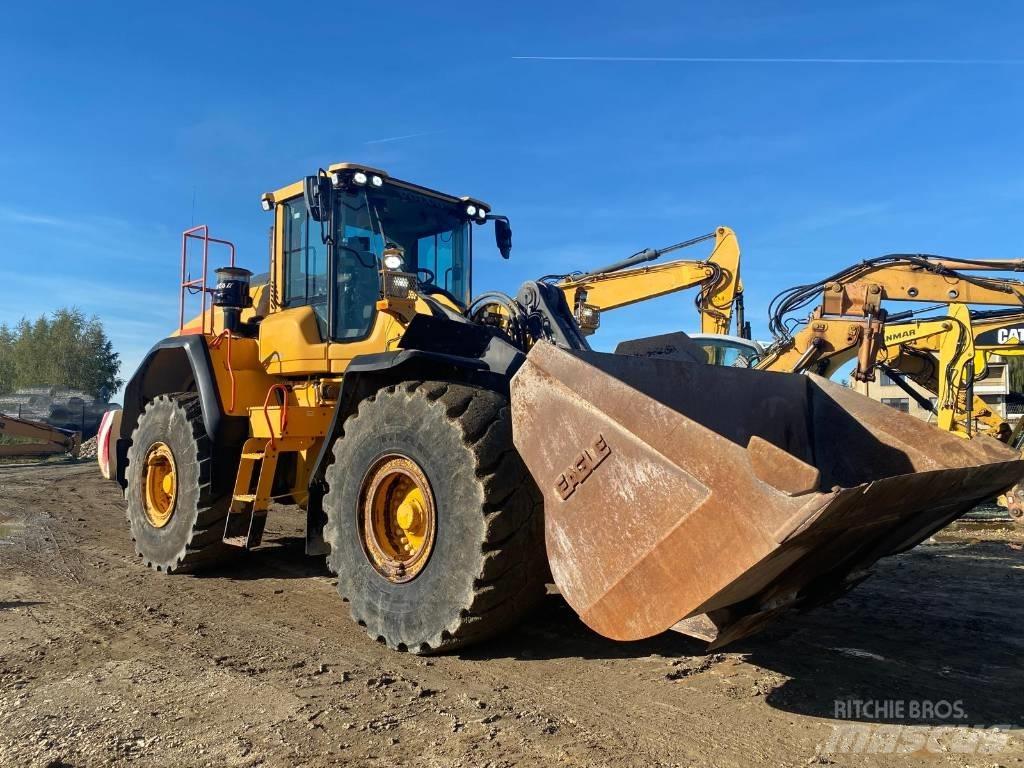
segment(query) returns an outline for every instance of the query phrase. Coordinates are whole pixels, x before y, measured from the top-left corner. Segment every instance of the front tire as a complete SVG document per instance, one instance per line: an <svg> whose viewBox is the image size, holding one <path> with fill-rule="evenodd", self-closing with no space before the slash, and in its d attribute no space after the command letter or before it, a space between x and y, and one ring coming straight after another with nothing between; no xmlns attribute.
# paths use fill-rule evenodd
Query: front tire
<svg viewBox="0 0 1024 768"><path fill-rule="evenodd" d="M358 411L346 421L327 475L325 540L332 546L327 563L338 576L338 591L350 604L352 616L372 637L396 650L426 653L446 652L493 635L515 622L543 593L547 574L543 543L541 495L512 445L508 399L490 390L441 382L415 382L385 389L360 404ZM387 517L389 501L396 515Z"/></svg>
<svg viewBox="0 0 1024 768"><path fill-rule="evenodd" d="M216 498L212 491L213 447L204 427L199 397L191 392L159 396L148 403L138 420L127 455L126 480L127 515L136 551L148 567L164 573L192 571L222 560L229 555L230 548L222 543L225 521L230 503L230 493Z"/></svg>

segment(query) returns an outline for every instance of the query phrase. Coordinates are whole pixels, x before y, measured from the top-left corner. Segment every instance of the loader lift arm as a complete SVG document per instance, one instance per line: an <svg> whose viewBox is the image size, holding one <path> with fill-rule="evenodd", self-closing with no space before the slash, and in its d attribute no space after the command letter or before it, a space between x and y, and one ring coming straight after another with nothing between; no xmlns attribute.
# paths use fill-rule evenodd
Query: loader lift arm
<svg viewBox="0 0 1024 768"><path fill-rule="evenodd" d="M701 321L701 333L729 334L734 310L736 314L737 336L750 337L743 316L743 288L740 276L740 248L735 232L727 226L718 226L715 231L662 249L646 249L626 259L586 273L561 276L547 276L563 293L580 327L588 334L599 328L600 313L695 287L700 289L695 302ZM666 254L714 239L715 244L708 260L678 260L646 266L635 266L657 259Z"/></svg>

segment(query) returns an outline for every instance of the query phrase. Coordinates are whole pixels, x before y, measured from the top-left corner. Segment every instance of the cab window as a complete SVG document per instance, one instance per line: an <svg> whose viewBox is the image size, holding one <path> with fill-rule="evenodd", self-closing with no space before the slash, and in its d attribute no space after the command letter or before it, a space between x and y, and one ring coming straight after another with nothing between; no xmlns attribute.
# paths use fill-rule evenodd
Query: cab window
<svg viewBox="0 0 1024 768"><path fill-rule="evenodd" d="M328 292L327 247L322 241L319 222L310 220L304 201L300 198L283 204L284 226L284 279L283 302L286 308L310 306L316 315L322 338L326 337L327 325Z"/></svg>
<svg viewBox="0 0 1024 768"><path fill-rule="evenodd" d="M336 293L334 327L334 337L339 340L356 340L365 337L370 331L374 320L376 302L379 298L379 280L378 257L384 246L383 238L375 229L365 195L351 194L339 195L339 207L337 219L338 233L336 252Z"/></svg>
<svg viewBox="0 0 1024 768"><path fill-rule="evenodd" d="M463 303L467 303L467 299L470 289L468 284L469 270L469 227L461 227L457 229L441 231L417 239L416 260L418 266L428 269L434 274L433 283L451 294Z"/></svg>

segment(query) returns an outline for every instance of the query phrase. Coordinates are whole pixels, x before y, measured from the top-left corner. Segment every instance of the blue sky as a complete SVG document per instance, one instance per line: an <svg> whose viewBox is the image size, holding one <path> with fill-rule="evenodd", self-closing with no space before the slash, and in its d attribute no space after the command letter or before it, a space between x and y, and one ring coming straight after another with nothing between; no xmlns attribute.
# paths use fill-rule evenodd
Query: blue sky
<svg viewBox="0 0 1024 768"><path fill-rule="evenodd" d="M431 4L424 3L212 4L174 3L129 11L121 4L20 3L7 8L0 32L0 209L1 323L73 304L103 317L130 373L147 347L176 326L179 231L198 222L238 244L241 264L265 270L268 216L259 209L259 194L344 158L365 162L429 186L482 198L512 218L516 242L511 262L500 261L487 235L479 252L474 288L514 290L523 279L593 266L728 225L737 230L743 250L748 317L764 338L767 301L780 290L885 251L927 251L974 257L1021 256L1016 230L1024 195L1020 121L1024 115L1024 5L1008 2L791 2ZM689 292L608 314L594 346L608 350L621 338L697 327ZM533 60L523 56L652 58L941 60L952 63L855 63Z"/></svg>

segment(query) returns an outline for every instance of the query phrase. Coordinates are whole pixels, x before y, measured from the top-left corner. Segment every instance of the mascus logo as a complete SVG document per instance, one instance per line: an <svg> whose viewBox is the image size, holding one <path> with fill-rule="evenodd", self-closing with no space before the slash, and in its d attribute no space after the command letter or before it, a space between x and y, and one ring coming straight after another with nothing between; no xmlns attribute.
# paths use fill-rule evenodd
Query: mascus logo
<svg viewBox="0 0 1024 768"><path fill-rule="evenodd" d="M590 445L579 453L568 470L560 475L555 482L555 487L563 501L568 499L575 491L578 486L583 483L611 452L606 440L599 434Z"/></svg>

